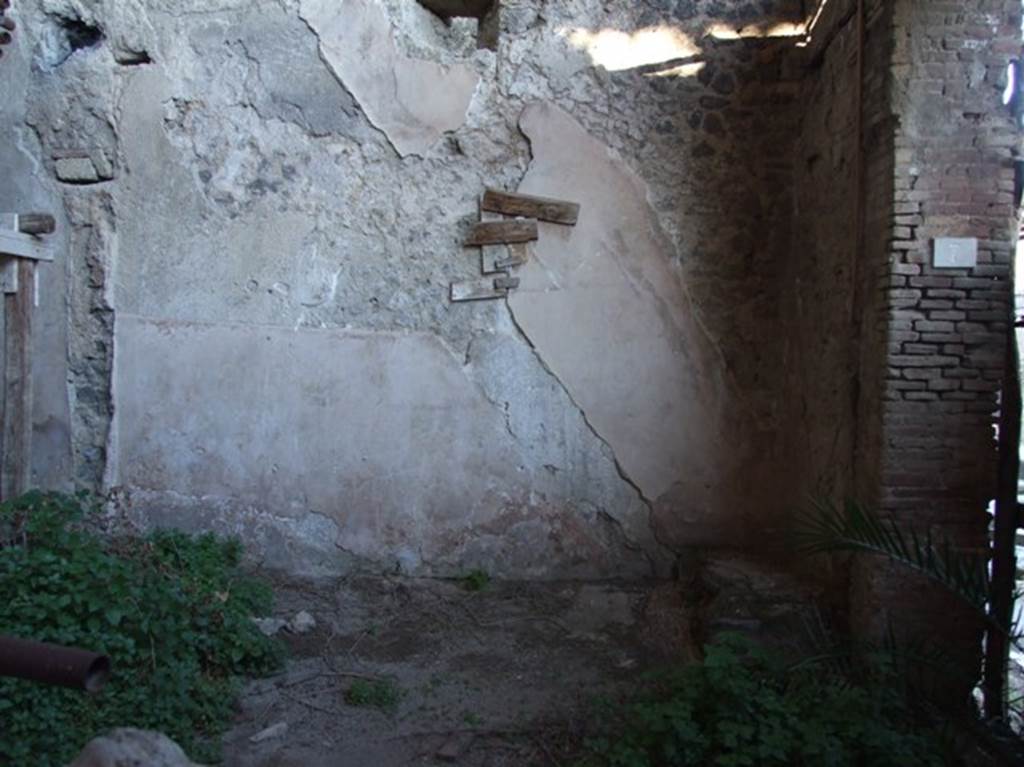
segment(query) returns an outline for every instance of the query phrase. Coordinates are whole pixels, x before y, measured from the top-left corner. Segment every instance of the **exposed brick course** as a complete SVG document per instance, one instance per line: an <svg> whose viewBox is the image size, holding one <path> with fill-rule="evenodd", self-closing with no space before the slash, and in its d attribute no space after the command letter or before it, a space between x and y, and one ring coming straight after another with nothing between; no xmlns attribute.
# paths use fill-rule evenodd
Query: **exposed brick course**
<svg viewBox="0 0 1024 767"><path fill-rule="evenodd" d="M1003 375L1005 334L1011 317L1010 265L1018 231L1013 196L1013 156L1021 137L1001 99L1007 63L1021 51L1020 0L893 0L885 17L893 44L885 108L892 115L892 201L880 237L885 239L883 278L905 277L905 288L886 290L877 311L888 320L879 349L886 349L880 423L873 445L878 450L877 505L896 520L949 538L962 549L983 550L987 533L987 504L994 494L997 465L993 426ZM905 593L907 574L861 562L853 589L854 623L875 634L890 620L905 628L922 627L941 636L950 636L949 614L934 606L943 602L941 593L926 608L916 591ZM978 267L967 270L935 269L931 259L932 238L943 236L979 238ZM979 655L978 630L960 625L963 652ZM875 411L869 395L861 400L859 419L871 419ZM861 255L869 262L879 257L869 251ZM862 460L872 447L862 444ZM868 197L880 191L869 187Z"/></svg>

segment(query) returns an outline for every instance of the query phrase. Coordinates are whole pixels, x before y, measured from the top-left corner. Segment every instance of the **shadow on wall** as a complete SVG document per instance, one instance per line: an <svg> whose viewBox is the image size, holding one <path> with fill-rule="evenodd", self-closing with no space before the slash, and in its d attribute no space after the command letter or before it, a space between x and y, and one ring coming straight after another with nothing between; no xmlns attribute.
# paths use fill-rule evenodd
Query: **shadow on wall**
<svg viewBox="0 0 1024 767"><path fill-rule="evenodd" d="M637 29L564 27L558 33L615 78L695 78L693 89L680 91L688 125L698 136L687 155L663 155L667 166L699 187L680 212L683 245L678 279L684 286L692 315L711 350L699 367L702 372L722 367L718 404L719 416L709 431L728 447L707 443L703 450L715 465L678 481L669 491L651 496L658 538L672 547L747 545L771 548L772 540L781 545L788 510L800 502L808 480L789 470L779 434L789 428L789 409L782 376L784 342L778 307L793 295L782 283L782 267L790 251L792 143L800 117L795 108L799 77L786 64L787 57L808 41L808 24L793 21L735 25L716 21L695 32L680 25L660 24ZM695 457L684 464L695 468L703 464Z"/></svg>

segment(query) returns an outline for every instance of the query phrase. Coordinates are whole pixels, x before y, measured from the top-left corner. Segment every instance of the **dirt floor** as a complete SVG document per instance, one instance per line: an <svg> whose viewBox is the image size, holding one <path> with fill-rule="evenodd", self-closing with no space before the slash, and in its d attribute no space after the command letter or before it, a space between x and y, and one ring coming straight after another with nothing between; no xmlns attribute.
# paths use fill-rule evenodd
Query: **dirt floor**
<svg viewBox="0 0 1024 767"><path fill-rule="evenodd" d="M615 699L636 689L641 674L693 659L702 636L724 630L750 633L784 653L795 651L806 626L806 606L813 595L774 568L731 556L705 563L701 582L482 582L476 591L465 581L355 575L344 579L309 581L275 579L275 617L287 622L304 610L315 618L316 626L305 633L279 632L291 651L286 668L278 675L251 683L243 693L236 722L224 739L224 767L391 767L453 764L462 767L565 767L574 764L583 735L582 725L599 697ZM1024 689L1024 657L1017 657L1012 677L1016 693Z"/></svg>
<svg viewBox="0 0 1024 767"><path fill-rule="evenodd" d="M278 582L275 616L287 620L303 609L313 615L318 625L307 634L282 633L293 654L283 674L252 683L245 691L235 727L224 737L226 767L396 767L400 765L456 764L467 767L568 765L573 745L579 742L577 722L598 696L616 695L635 685L637 674L685 657L687 640L677 584L490 583L474 592L464 582L371 577L355 577L331 582ZM360 695L380 702L352 700Z"/></svg>

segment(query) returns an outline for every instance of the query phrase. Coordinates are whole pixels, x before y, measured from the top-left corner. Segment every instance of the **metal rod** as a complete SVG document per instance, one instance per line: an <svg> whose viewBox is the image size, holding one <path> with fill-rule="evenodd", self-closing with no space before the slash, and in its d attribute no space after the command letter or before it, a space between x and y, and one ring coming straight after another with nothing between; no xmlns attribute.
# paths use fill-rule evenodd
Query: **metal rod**
<svg viewBox="0 0 1024 767"><path fill-rule="evenodd" d="M13 677L48 684L84 690L88 692L98 692L106 683L110 674L111 665L108 656L89 651L6 636L0 636L0 677Z"/></svg>

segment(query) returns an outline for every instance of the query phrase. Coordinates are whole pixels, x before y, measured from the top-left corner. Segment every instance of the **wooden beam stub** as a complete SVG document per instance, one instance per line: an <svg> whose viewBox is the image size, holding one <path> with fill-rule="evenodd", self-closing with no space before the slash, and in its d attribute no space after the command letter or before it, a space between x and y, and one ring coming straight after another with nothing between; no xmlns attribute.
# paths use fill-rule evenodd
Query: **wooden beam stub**
<svg viewBox="0 0 1024 767"><path fill-rule="evenodd" d="M580 211L580 204L555 199L504 192L499 190L487 189L481 203L481 209L510 216L517 216L566 225L573 225L577 223Z"/></svg>
<svg viewBox="0 0 1024 767"><path fill-rule="evenodd" d="M480 246L534 241L538 239L538 227L536 219L517 219L504 221L484 222L477 223L471 231L465 243L466 246Z"/></svg>
<svg viewBox="0 0 1024 767"><path fill-rule="evenodd" d="M55 259L52 249L36 236L6 229L0 229L0 255L12 256L39 261L51 261Z"/></svg>
<svg viewBox="0 0 1024 767"><path fill-rule="evenodd" d="M52 215L40 213L17 214L17 230L22 233L36 235L52 234L56 229L56 220Z"/></svg>

